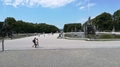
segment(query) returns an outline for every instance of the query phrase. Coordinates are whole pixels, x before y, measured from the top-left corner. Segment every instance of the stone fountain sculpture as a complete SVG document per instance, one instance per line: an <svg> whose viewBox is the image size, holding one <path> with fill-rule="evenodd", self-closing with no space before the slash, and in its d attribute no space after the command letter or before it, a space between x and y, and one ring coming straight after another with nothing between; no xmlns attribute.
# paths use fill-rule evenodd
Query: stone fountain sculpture
<svg viewBox="0 0 120 67"><path fill-rule="evenodd" d="M94 35L95 33L94 25L92 23L91 17L89 17L87 23L87 30L86 34L90 34Z"/></svg>
<svg viewBox="0 0 120 67"><path fill-rule="evenodd" d="M91 17L89 17L87 23L85 25L85 30L84 31L85 35L89 35L90 38L95 35L95 27L92 22Z"/></svg>

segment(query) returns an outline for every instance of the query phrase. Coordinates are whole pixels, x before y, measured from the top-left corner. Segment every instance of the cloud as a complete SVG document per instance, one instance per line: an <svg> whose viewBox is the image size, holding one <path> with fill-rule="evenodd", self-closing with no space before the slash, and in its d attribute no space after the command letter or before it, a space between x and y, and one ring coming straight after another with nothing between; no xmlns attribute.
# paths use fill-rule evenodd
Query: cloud
<svg viewBox="0 0 120 67"><path fill-rule="evenodd" d="M90 3L86 6L91 7L95 5L97 4L94 3Z"/></svg>
<svg viewBox="0 0 120 67"><path fill-rule="evenodd" d="M80 10L92 7L96 5L96 3L89 3L89 0L76 0L75 3L76 1L76 6L78 6Z"/></svg>
<svg viewBox="0 0 120 67"><path fill-rule="evenodd" d="M77 3L76 6L79 6L83 4L81 1Z"/></svg>
<svg viewBox="0 0 120 67"><path fill-rule="evenodd" d="M83 24L88 20L88 17L84 18L82 18L75 22ZM97 16L92 16L91 19L93 19Z"/></svg>
<svg viewBox="0 0 120 67"><path fill-rule="evenodd" d="M5 5L11 5L15 7L22 6L27 6L31 7L36 6L48 7L53 8L60 7L70 3L74 1L75 0L3 0Z"/></svg>
<svg viewBox="0 0 120 67"><path fill-rule="evenodd" d="M12 2L12 0L4 0L4 2L8 3Z"/></svg>
<svg viewBox="0 0 120 67"><path fill-rule="evenodd" d="M85 7L86 6L81 6L80 9L84 9Z"/></svg>
<svg viewBox="0 0 120 67"><path fill-rule="evenodd" d="M82 18L76 22L84 24L84 22L85 22L89 19L85 18Z"/></svg>
<svg viewBox="0 0 120 67"><path fill-rule="evenodd" d="M90 18L93 19L96 17L94 16L92 17Z"/></svg>

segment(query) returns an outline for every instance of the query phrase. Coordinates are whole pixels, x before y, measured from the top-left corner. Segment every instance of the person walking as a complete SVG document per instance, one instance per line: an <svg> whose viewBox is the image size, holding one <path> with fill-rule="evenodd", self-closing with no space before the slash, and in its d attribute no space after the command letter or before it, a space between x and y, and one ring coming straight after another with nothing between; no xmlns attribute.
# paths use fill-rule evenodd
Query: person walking
<svg viewBox="0 0 120 67"><path fill-rule="evenodd" d="M36 44L35 48L38 48L39 46L39 41L37 37L36 40Z"/></svg>
<svg viewBox="0 0 120 67"><path fill-rule="evenodd" d="M35 44L31 47L34 47L36 44L36 37L35 37L32 42Z"/></svg>

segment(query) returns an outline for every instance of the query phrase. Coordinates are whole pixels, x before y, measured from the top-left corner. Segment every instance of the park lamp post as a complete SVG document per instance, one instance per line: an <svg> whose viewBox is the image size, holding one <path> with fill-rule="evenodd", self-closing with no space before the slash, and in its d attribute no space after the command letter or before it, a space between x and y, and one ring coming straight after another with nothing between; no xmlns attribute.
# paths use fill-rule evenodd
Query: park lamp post
<svg viewBox="0 0 120 67"><path fill-rule="evenodd" d="M3 25L1 29L2 42L2 53L4 50L4 40L6 36L9 36L10 32L9 25L8 27L6 20L4 23L3 21ZM9 33L9 34L8 35L8 33Z"/></svg>

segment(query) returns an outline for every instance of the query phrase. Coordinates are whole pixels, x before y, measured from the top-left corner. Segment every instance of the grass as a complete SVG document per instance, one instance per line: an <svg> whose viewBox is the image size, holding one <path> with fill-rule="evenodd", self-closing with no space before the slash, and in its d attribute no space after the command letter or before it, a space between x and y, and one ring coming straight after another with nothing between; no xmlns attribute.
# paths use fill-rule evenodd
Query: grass
<svg viewBox="0 0 120 67"><path fill-rule="evenodd" d="M112 35L108 34L101 34L103 35L99 35L98 38L99 39L111 39L112 37Z"/></svg>
<svg viewBox="0 0 120 67"><path fill-rule="evenodd" d="M120 35L115 35L116 40L118 38L119 40L120 36Z"/></svg>
<svg viewBox="0 0 120 67"><path fill-rule="evenodd" d="M68 37L72 37L72 35L70 34L66 34L63 36Z"/></svg>
<svg viewBox="0 0 120 67"><path fill-rule="evenodd" d="M120 39L120 35L117 35L113 34L115 35L111 34L103 34L99 36L98 39Z"/></svg>
<svg viewBox="0 0 120 67"><path fill-rule="evenodd" d="M89 38L98 39L120 39L120 35L110 34L101 34L97 36L95 35L85 35L85 38ZM77 35L69 34L65 34L65 37L78 38L82 38L80 36L78 37Z"/></svg>

